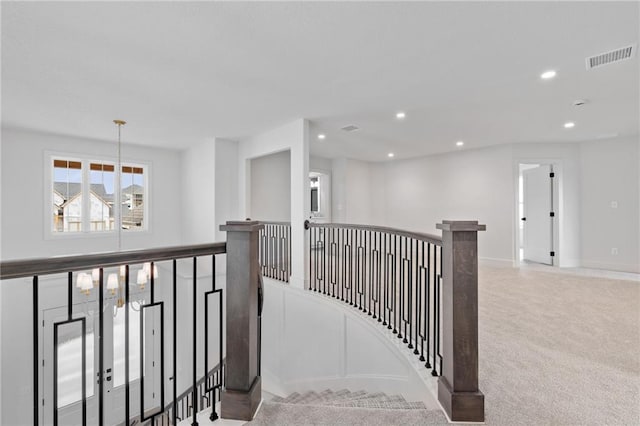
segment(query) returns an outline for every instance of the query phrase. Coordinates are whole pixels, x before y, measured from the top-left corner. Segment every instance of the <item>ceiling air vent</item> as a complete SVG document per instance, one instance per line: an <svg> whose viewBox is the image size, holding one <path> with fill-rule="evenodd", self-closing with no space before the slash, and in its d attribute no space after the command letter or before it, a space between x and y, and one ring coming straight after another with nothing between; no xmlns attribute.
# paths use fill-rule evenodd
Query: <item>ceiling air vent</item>
<svg viewBox="0 0 640 426"><path fill-rule="evenodd" d="M602 66L627 59L629 59L634 56L636 47L632 45L611 51L607 52L594 56L586 58L586 64L587 70L593 69Z"/></svg>
<svg viewBox="0 0 640 426"><path fill-rule="evenodd" d="M359 127L358 127L354 125L348 125L346 126L341 128L341 130L348 132L351 132L359 130Z"/></svg>

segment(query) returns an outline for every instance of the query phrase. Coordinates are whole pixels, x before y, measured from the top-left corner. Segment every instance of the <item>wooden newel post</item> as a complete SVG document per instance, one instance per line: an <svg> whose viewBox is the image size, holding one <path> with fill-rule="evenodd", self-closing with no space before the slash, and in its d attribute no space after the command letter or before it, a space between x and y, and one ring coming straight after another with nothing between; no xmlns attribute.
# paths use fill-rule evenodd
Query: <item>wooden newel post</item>
<svg viewBox="0 0 640 426"><path fill-rule="evenodd" d="M221 418L250 421L252 419L261 400L261 378L258 374L258 287L260 270L258 256L259 231L265 227L257 221L244 221L240 222L228 222L219 228L227 233L227 240L226 331L226 377L225 388L222 393L221 410Z"/></svg>
<svg viewBox="0 0 640 426"><path fill-rule="evenodd" d="M438 383L438 398L450 419L456 421L484 422L484 396L478 385L478 271L477 232L486 230L486 225L479 225L477 221L444 221L436 227L441 230L443 242L442 249L442 345L443 371Z"/></svg>

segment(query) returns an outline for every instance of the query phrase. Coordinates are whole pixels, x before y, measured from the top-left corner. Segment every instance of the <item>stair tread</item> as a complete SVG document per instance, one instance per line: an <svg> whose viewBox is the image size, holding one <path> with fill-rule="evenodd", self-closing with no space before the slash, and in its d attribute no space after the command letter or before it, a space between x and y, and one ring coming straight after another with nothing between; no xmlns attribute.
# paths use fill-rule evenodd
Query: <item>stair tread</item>
<svg viewBox="0 0 640 426"><path fill-rule="evenodd" d="M294 392L284 398L280 397L275 397L269 402L291 405L320 406L324 406L338 408L358 408L381 409L425 409L423 402L408 402L402 395L388 395L383 392L368 392L363 390L359 390L352 392L346 389L342 389L334 392L328 388L320 392L311 391L303 392Z"/></svg>

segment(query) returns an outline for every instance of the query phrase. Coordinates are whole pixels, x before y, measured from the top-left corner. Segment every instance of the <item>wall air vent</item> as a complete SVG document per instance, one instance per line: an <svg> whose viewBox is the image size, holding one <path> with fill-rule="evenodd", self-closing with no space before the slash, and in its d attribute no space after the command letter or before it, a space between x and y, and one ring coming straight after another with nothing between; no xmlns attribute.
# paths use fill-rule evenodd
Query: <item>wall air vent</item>
<svg viewBox="0 0 640 426"><path fill-rule="evenodd" d="M587 70L593 69L599 67L631 58L635 55L636 48L635 44L630 46L624 47L597 55L586 58L586 64Z"/></svg>
<svg viewBox="0 0 640 426"><path fill-rule="evenodd" d="M354 125L348 125L343 127L340 129L347 132L351 132L359 130L359 127L358 127Z"/></svg>

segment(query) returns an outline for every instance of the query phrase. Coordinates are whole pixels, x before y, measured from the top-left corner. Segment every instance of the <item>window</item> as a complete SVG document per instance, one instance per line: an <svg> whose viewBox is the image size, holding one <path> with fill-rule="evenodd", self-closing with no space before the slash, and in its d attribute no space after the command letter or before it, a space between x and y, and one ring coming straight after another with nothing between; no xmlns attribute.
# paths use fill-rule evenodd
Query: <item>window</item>
<svg viewBox="0 0 640 426"><path fill-rule="evenodd" d="M114 207L115 195L114 189L115 183L115 166L111 164L92 163L90 165L90 231L96 231L115 230L115 211Z"/></svg>
<svg viewBox="0 0 640 426"><path fill-rule="evenodd" d="M91 232L108 232L117 230L118 218L124 230L146 230L147 209L147 196L146 165L124 164L121 169L119 189L116 177L116 166L114 162L84 159L51 157L52 179L51 192L52 214L50 228L53 234ZM121 210L116 209L120 202Z"/></svg>
<svg viewBox="0 0 640 426"><path fill-rule="evenodd" d="M123 229L144 228L144 201L145 196L144 185L144 170L142 167L128 166L123 166L121 178L122 186L122 225Z"/></svg>
<svg viewBox="0 0 640 426"><path fill-rule="evenodd" d="M77 232L82 230L82 207L81 196L82 178L81 161L53 159L53 192L52 196L53 204L53 232Z"/></svg>

